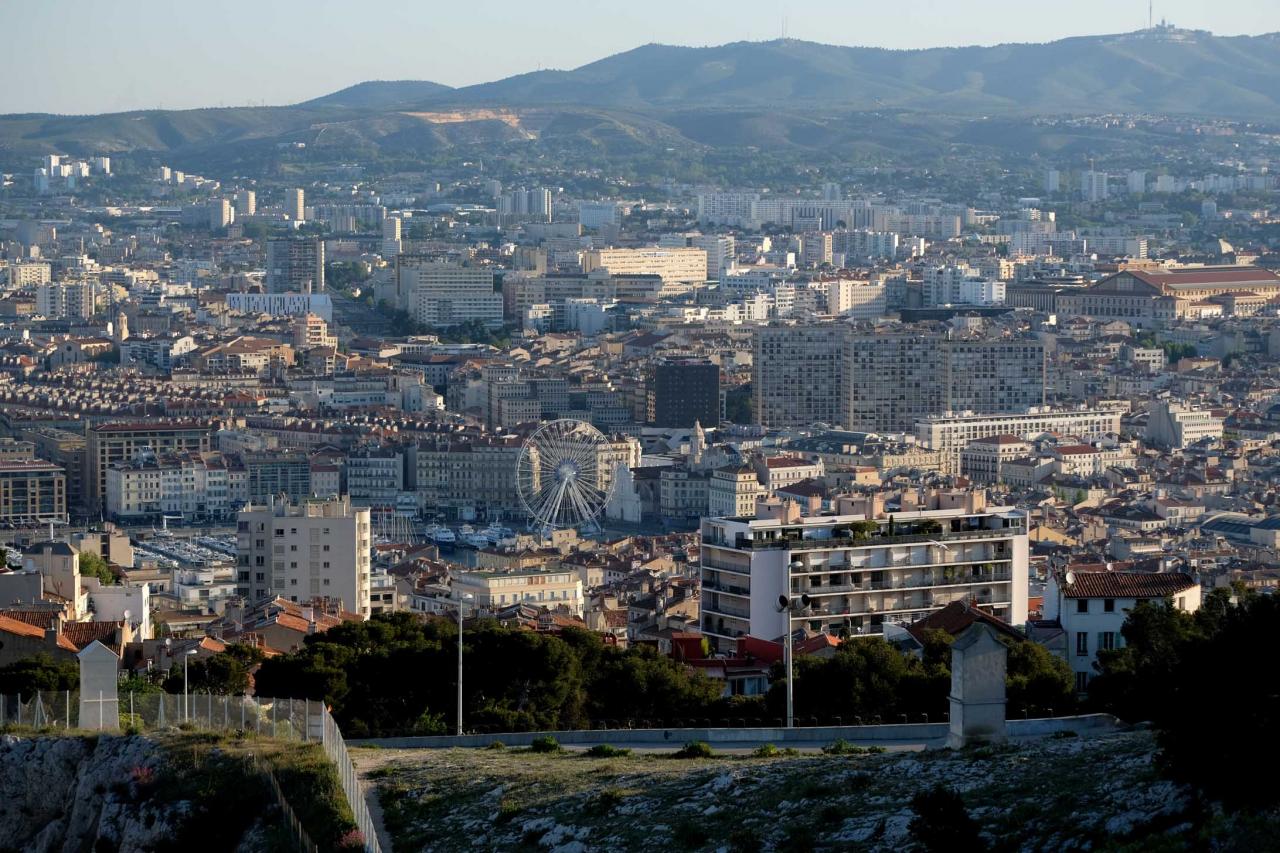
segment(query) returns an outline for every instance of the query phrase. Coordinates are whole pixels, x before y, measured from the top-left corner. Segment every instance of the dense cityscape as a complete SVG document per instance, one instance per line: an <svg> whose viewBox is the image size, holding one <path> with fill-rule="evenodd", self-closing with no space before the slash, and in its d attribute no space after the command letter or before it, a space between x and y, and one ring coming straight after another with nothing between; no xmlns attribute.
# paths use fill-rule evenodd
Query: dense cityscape
<svg viewBox="0 0 1280 853"><path fill-rule="evenodd" d="M1039 111L988 117L940 110L937 136L910 127L914 114L885 107L874 142L782 146L638 141L638 124L571 139L566 117L515 113L374 81L312 102L361 122L418 116L436 137L373 143L331 116L260 138L131 144L87 127L19 135L28 117L0 116L0 621L1 848L28 850L605 850L1271 849L1280 819L1269 759L1276 757L1280 544L1280 120L1274 111ZM1157 53L1210 44L1216 36L1154 22L1108 42L1114 50ZM77 795L38 804L38 772Z"/></svg>

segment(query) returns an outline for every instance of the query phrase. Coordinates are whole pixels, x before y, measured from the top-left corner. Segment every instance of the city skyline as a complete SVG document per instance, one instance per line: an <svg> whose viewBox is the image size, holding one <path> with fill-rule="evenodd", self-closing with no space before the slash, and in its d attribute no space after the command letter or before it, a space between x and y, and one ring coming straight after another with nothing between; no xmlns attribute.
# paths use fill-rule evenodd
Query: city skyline
<svg viewBox="0 0 1280 853"><path fill-rule="evenodd" d="M328 2L306 4L306 15L296 1L254 6L237 0L220 6L217 15L191 7L173 8L153 2L133 4L130 12L83 24L78 19L95 10L80 0L7 7L0 15L13 32L58 32L58 38L17 40L0 60L0 74L24 83L0 93L0 113L90 114L144 110L299 103L368 80L425 80L460 87L546 69L570 70L650 42L697 47L784 37L829 44L902 50L1037 42L1138 30L1147 24L1149 4L1134 1L1123 8L1096 0L1075 5L1076 19L1032 13L1007 0L981 0L960 11L929 0L912 0L886 11L824 1L797 9L769 0L734 4L710 3L691 8L664 0L638 8L593 5L561 0L532 7L496 2L473 4L464 9L407 10L392 6L354 8ZM1280 10L1262 0L1242 0L1223 9L1191 0L1165 0L1152 6L1154 20L1225 35L1259 34L1280 30ZM396 24L375 32L366 45L331 46L327 34L359 32L371 21ZM167 68L180 68L182 74L158 73Z"/></svg>

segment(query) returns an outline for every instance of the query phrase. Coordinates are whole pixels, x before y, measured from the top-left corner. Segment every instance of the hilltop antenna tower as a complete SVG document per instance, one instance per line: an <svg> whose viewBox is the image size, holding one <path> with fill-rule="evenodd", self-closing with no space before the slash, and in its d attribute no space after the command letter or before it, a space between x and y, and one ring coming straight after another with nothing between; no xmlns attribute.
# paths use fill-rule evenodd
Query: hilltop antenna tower
<svg viewBox="0 0 1280 853"><path fill-rule="evenodd" d="M1148 29L1154 29L1153 6L1153 0L1148 0Z"/></svg>

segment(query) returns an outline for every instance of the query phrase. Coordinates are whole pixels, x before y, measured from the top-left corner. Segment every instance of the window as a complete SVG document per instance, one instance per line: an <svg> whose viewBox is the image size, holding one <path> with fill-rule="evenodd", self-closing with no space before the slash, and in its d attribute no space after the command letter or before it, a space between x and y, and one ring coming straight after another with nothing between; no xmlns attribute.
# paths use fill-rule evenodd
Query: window
<svg viewBox="0 0 1280 853"><path fill-rule="evenodd" d="M1087 599L1077 599L1076 612L1084 614L1089 612L1088 604L1089 604Z"/></svg>
<svg viewBox="0 0 1280 853"><path fill-rule="evenodd" d="M1115 647L1115 632L1100 632L1099 637L1098 646L1099 650L1113 650Z"/></svg>
<svg viewBox="0 0 1280 853"><path fill-rule="evenodd" d="M1109 613L1115 612L1115 599L1105 599L1103 603L1104 607L1104 612Z"/></svg>
<svg viewBox="0 0 1280 853"><path fill-rule="evenodd" d="M1088 676L1088 672L1075 672L1075 692L1082 693L1087 690Z"/></svg>
<svg viewBox="0 0 1280 853"><path fill-rule="evenodd" d="M292 586L296 586L298 582L296 578L292 578L294 579L290 579L290 585Z"/></svg>
<svg viewBox="0 0 1280 853"><path fill-rule="evenodd" d="M1076 652L1077 656L1088 656L1088 634L1085 632L1077 632L1076 637Z"/></svg>

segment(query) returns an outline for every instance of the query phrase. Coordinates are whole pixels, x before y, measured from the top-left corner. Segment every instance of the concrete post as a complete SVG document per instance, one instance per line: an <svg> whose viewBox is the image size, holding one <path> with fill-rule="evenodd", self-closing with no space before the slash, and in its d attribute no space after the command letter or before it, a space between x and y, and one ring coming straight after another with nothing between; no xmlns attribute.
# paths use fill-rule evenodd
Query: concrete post
<svg viewBox="0 0 1280 853"><path fill-rule="evenodd" d="M959 748L978 742L1002 742L1006 735L1006 679L1007 649L992 628L978 621L962 632L952 645L950 708L948 747Z"/></svg>

